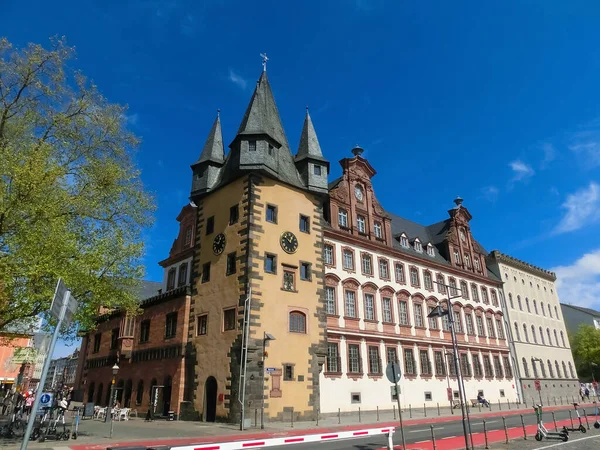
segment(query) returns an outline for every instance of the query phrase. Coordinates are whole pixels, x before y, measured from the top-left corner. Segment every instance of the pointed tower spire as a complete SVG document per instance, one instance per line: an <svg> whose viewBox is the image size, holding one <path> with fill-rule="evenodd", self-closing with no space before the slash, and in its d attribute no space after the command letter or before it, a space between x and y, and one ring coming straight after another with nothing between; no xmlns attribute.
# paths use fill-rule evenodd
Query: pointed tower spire
<svg viewBox="0 0 600 450"><path fill-rule="evenodd" d="M224 151L220 117L220 108L217 112L217 115L209 134L197 163L209 161L220 163L224 163Z"/></svg>
<svg viewBox="0 0 600 450"><path fill-rule="evenodd" d="M314 126L307 107L306 110L306 114L303 129L301 135L300 142L297 154L295 158L296 162L300 161L305 158L310 157L317 159L324 159L322 153L318 139L315 131Z"/></svg>
<svg viewBox="0 0 600 450"><path fill-rule="evenodd" d="M298 150L295 159L296 166L306 187L312 191L324 193L328 191L328 183L329 163L323 156L314 126L307 107L306 114Z"/></svg>

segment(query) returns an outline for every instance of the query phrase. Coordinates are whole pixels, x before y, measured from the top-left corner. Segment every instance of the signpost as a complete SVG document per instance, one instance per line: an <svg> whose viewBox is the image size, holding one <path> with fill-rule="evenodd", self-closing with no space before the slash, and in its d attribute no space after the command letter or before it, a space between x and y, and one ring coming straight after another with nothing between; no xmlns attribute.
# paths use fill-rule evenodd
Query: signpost
<svg viewBox="0 0 600 450"><path fill-rule="evenodd" d="M399 417L401 432L402 444L403 448L406 448L405 438L404 434L402 414L400 398L400 390L397 382L401 379L401 372L399 364L395 361L391 361L387 366L386 371L386 376L389 381L394 384L397 403L398 407Z"/></svg>
<svg viewBox="0 0 600 450"><path fill-rule="evenodd" d="M52 337L48 351L48 357L45 359L39 383L41 389L45 384L53 352L62 326L68 326L70 323L77 308L77 301L71 295L62 279L59 278L55 291L50 311L50 315L57 320L56 326ZM33 428L36 416L43 398L49 400L43 395L36 395L32 408L33 414L31 414L26 429L20 449L26 450L28 445Z"/></svg>
<svg viewBox="0 0 600 450"><path fill-rule="evenodd" d="M540 405L542 405L541 387L541 383L539 379L535 379L537 380L534 380L534 384L535 388L538 392L540 401Z"/></svg>
<svg viewBox="0 0 600 450"><path fill-rule="evenodd" d="M449 402L450 402L452 408L453 400L453 392L451 388L449 386L447 389L447 397Z"/></svg>

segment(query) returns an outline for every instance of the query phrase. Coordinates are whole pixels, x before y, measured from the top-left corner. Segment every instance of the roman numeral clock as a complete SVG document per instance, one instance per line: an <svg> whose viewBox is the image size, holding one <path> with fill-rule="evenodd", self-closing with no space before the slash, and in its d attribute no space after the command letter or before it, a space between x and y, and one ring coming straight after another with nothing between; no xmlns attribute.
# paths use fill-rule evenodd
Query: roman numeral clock
<svg viewBox="0 0 600 450"><path fill-rule="evenodd" d="M281 234L280 239L280 244L282 248L286 253L291 254L295 253L298 248L298 242L297 238L291 231L286 231Z"/></svg>

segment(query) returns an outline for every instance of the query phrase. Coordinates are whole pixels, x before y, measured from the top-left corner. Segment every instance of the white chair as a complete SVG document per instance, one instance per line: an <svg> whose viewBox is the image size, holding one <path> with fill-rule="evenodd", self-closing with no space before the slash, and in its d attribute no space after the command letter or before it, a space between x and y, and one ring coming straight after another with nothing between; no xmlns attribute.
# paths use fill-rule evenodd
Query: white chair
<svg viewBox="0 0 600 450"><path fill-rule="evenodd" d="M129 420L130 408L124 408L120 410L118 414L118 419L119 421L124 420L128 421Z"/></svg>

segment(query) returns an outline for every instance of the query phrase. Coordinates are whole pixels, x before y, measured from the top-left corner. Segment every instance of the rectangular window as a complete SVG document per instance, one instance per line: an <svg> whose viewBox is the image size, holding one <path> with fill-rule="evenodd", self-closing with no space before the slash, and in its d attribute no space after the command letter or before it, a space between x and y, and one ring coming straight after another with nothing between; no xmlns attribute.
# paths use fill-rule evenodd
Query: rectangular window
<svg viewBox="0 0 600 450"><path fill-rule="evenodd" d="M268 152L269 156L272 156L273 154L274 149L273 145L269 144L268 145Z"/></svg>
<svg viewBox="0 0 600 450"><path fill-rule="evenodd" d="M330 373L340 373L339 349L337 343L328 343L327 364L326 371Z"/></svg>
<svg viewBox="0 0 600 450"><path fill-rule="evenodd" d="M198 317L197 330L197 335L199 336L208 334L207 333L207 327L208 315L205 314Z"/></svg>
<svg viewBox="0 0 600 450"><path fill-rule="evenodd" d="M232 308L228 309L223 310L223 330L226 331L235 330L236 328L236 308Z"/></svg>
<svg viewBox="0 0 600 450"><path fill-rule="evenodd" d="M187 273L188 265L189 264L185 263L181 265L180 265L179 269L178 280L178 286L182 286L186 284L187 282Z"/></svg>
<svg viewBox="0 0 600 450"><path fill-rule="evenodd" d="M467 334L472 335L474 334L474 330L473 323L472 314L470 313L465 313L466 326Z"/></svg>
<svg viewBox="0 0 600 450"><path fill-rule="evenodd" d="M440 351L436 351L434 352L434 356L435 368L436 376L446 376L446 366L444 362L444 357L442 352Z"/></svg>
<svg viewBox="0 0 600 450"><path fill-rule="evenodd" d="M371 321L375 320L374 295L370 294L365 294L364 296L365 318L367 320L371 320Z"/></svg>
<svg viewBox="0 0 600 450"><path fill-rule="evenodd" d="M420 285L419 281L419 277L418 272L416 268L411 268L410 270L411 284L414 286L418 286Z"/></svg>
<svg viewBox="0 0 600 450"><path fill-rule="evenodd" d="M438 275L437 278L437 288L438 292L442 294L446 294L446 289L444 276L442 275Z"/></svg>
<svg viewBox="0 0 600 450"><path fill-rule="evenodd" d="M471 367L470 362L469 364L468 355L465 353L461 353L460 356L461 369L463 376L471 377L472 376Z"/></svg>
<svg viewBox="0 0 600 450"><path fill-rule="evenodd" d="M191 242L192 234L192 229L193 228L189 227L186 229L184 245L188 246Z"/></svg>
<svg viewBox="0 0 600 450"><path fill-rule="evenodd" d="M324 263L327 265L333 265L334 263L334 254L333 252L334 250L332 245L327 245L327 243L324 247Z"/></svg>
<svg viewBox="0 0 600 450"><path fill-rule="evenodd" d="M214 216L212 216L207 218L206 227L206 235L209 235L213 233L214 231Z"/></svg>
<svg viewBox="0 0 600 450"><path fill-rule="evenodd" d="M415 375L415 363L413 351L412 349L404 349L405 363L405 374L410 375Z"/></svg>
<svg viewBox="0 0 600 450"><path fill-rule="evenodd" d="M496 323L497 333L499 339L504 339L504 332L502 323L500 319L496 319ZM539 334L542 338L543 340L543 334Z"/></svg>
<svg viewBox="0 0 600 450"><path fill-rule="evenodd" d="M452 296L456 296L457 294L457 289L456 280L450 277L449 282L450 289L450 293Z"/></svg>
<svg viewBox="0 0 600 450"><path fill-rule="evenodd" d="M377 238L381 239L382 237L382 227L381 223L377 222L375 222L374 225L374 233Z"/></svg>
<svg viewBox="0 0 600 450"><path fill-rule="evenodd" d="M326 302L326 310L327 314L331 315L335 315L336 313L336 306L335 289L334 287L326 286L325 290Z"/></svg>
<svg viewBox="0 0 600 450"><path fill-rule="evenodd" d="M167 280L167 290L169 291L175 288L176 269L175 268L171 268L168 273Z"/></svg>
<svg viewBox="0 0 600 450"><path fill-rule="evenodd" d="M430 329L434 330L438 329L438 321L437 317L428 317L428 321L429 327ZM428 316L435 308L432 306L428 306L427 311L428 309Z"/></svg>
<svg viewBox="0 0 600 450"><path fill-rule="evenodd" d="M118 347L119 329L117 328L113 329L112 328L111 337L111 344L110 349L113 350L117 349Z"/></svg>
<svg viewBox="0 0 600 450"><path fill-rule="evenodd" d="M236 263L237 259L236 252L232 252L234 253L229 253L227 256L226 275L228 275L235 274L237 269L236 268Z"/></svg>
<svg viewBox="0 0 600 450"><path fill-rule="evenodd" d="M379 356L379 348L376 346L368 346L369 362L369 374L381 374L381 366Z"/></svg>
<svg viewBox="0 0 600 450"><path fill-rule="evenodd" d="M449 355L448 356L448 367L449 375L455 377L453 376L457 376L457 371L455 362L454 358L452 354L451 354Z"/></svg>
<svg viewBox="0 0 600 450"><path fill-rule="evenodd" d="M361 402L361 394L359 393L351 393L351 403L354 404L360 404Z"/></svg>
<svg viewBox="0 0 600 450"><path fill-rule="evenodd" d="M308 216L300 215L299 222L299 229L301 232L308 233L310 232L310 220Z"/></svg>
<svg viewBox="0 0 600 450"><path fill-rule="evenodd" d="M450 331L450 325L449 316L446 314L442 316L442 327L444 331Z"/></svg>
<svg viewBox="0 0 600 450"><path fill-rule="evenodd" d="M344 228L348 228L348 215L346 211L341 209L338 212L338 222L339 226Z"/></svg>
<svg viewBox="0 0 600 450"><path fill-rule="evenodd" d="M494 356L494 367L497 379L498 378L503 378L503 372L502 367L499 356Z"/></svg>
<svg viewBox="0 0 600 450"><path fill-rule="evenodd" d="M483 320L482 316L478 316L477 314L476 318L476 322L478 331L478 335L481 337L485 337L485 333L483 324Z"/></svg>
<svg viewBox="0 0 600 450"><path fill-rule="evenodd" d="M493 378L494 374L491 362L489 355L484 355L483 358L484 361L485 375L488 378Z"/></svg>
<svg viewBox="0 0 600 450"><path fill-rule="evenodd" d="M277 207L273 205L267 205L266 212L266 221L269 222L273 223L277 223Z"/></svg>
<svg viewBox="0 0 600 450"><path fill-rule="evenodd" d="M453 318L455 330L455 332L460 333L464 332L463 331L462 323L461 321L460 312L458 311L454 311L453 314Z"/></svg>
<svg viewBox="0 0 600 450"><path fill-rule="evenodd" d="M432 277L430 272L426 271L425 273L424 271L424 283L425 289L429 290L433 290L433 284Z"/></svg>
<svg viewBox="0 0 600 450"><path fill-rule="evenodd" d="M405 283L404 267L403 264L399 263L395 264L395 272L396 282L401 283Z"/></svg>
<svg viewBox="0 0 600 450"><path fill-rule="evenodd" d="M356 318L356 305L355 292L353 291L346 290L345 293L345 301L346 315L347 317Z"/></svg>
<svg viewBox="0 0 600 450"><path fill-rule="evenodd" d="M256 141L254 140L248 141L249 151L256 151Z"/></svg>
<svg viewBox="0 0 600 450"><path fill-rule="evenodd" d="M486 289L483 287L481 288L482 300L484 304L489 304L489 299L487 289Z"/></svg>
<svg viewBox="0 0 600 450"><path fill-rule="evenodd" d="M291 364L285 364L284 367L283 380L286 381L293 381L294 379L294 366Z"/></svg>
<svg viewBox="0 0 600 450"><path fill-rule="evenodd" d="M491 293L492 299L492 303L494 306L498 306L498 300L497 296L496 291L492 290Z"/></svg>
<svg viewBox="0 0 600 450"><path fill-rule="evenodd" d="M314 165L313 170L314 175L319 176L321 176L322 171L322 167L319 165Z"/></svg>
<svg viewBox="0 0 600 450"><path fill-rule="evenodd" d="M239 207L236 203L236 205L230 207L230 213L229 224L231 225L237 223L239 219Z"/></svg>
<svg viewBox="0 0 600 450"><path fill-rule="evenodd" d="M149 341L150 333L150 320L143 320L140 324L140 343L145 343Z"/></svg>
<svg viewBox="0 0 600 450"><path fill-rule="evenodd" d="M344 250L343 253L343 265L344 269L351 270L355 269L354 268L353 257L353 252L350 250Z"/></svg>
<svg viewBox="0 0 600 450"><path fill-rule="evenodd" d="M383 322L389 323L393 323L392 308L392 299L388 297L383 297L382 300L382 304Z"/></svg>
<svg viewBox="0 0 600 450"><path fill-rule="evenodd" d="M489 318L486 318L488 332L488 336L491 338L495 338L495 334L493 322L492 318L488 317Z"/></svg>
<svg viewBox="0 0 600 450"><path fill-rule="evenodd" d="M359 216L361 215L357 216L357 228L359 232L365 234L366 232L366 221L364 216Z"/></svg>
<svg viewBox="0 0 600 450"><path fill-rule="evenodd" d="M380 278L385 279L389 279L389 270L388 261L386 260L380 260L379 263Z"/></svg>
<svg viewBox="0 0 600 450"><path fill-rule="evenodd" d="M366 255L362 255L362 270L364 274L372 275L372 261L370 256L365 254Z"/></svg>
<svg viewBox="0 0 600 450"><path fill-rule="evenodd" d="M503 359L504 369L506 377L507 378L511 378L513 377L510 362L508 357L504 356Z"/></svg>
<svg viewBox="0 0 600 450"><path fill-rule="evenodd" d="M304 263L306 262L300 264L300 279L304 281L311 281L311 264L309 263Z"/></svg>
<svg viewBox="0 0 600 450"><path fill-rule="evenodd" d="M421 369L421 374L424 375L430 375L432 374L431 365L429 358L429 354L427 350L420 350L419 353L420 357Z"/></svg>
<svg viewBox="0 0 600 450"><path fill-rule="evenodd" d="M399 301L399 320L401 325L409 325L408 314L408 306L406 301Z"/></svg>
<svg viewBox="0 0 600 450"><path fill-rule="evenodd" d="M265 266L264 268L265 272L275 274L276 272L276 256L271 254L266 254L265 257Z"/></svg>
<svg viewBox="0 0 600 450"><path fill-rule="evenodd" d="M474 376L478 378L481 378L483 374L482 375L482 370L479 358L479 355L475 354L472 354L473 366L474 372Z"/></svg>
<svg viewBox="0 0 600 450"><path fill-rule="evenodd" d="M93 353L98 353L100 349L101 341L101 333L97 333L96 335L95 333L94 340Z"/></svg>
<svg viewBox="0 0 600 450"><path fill-rule="evenodd" d="M472 300L478 302L479 300L478 288L477 285L473 284L471 285L472 293Z"/></svg>
<svg viewBox="0 0 600 450"><path fill-rule="evenodd" d="M202 283L206 283L206 282L210 281L210 274L211 264L212 263L208 262L204 264L203 263L202 276Z"/></svg>
<svg viewBox="0 0 600 450"><path fill-rule="evenodd" d="M396 348L390 347L389 346L386 350L387 358L387 363L396 362L398 361Z"/></svg>
<svg viewBox="0 0 600 450"><path fill-rule="evenodd" d="M426 401L431 401L432 399L432 393L428 391L426 392L424 392L425 400Z"/></svg>
<svg viewBox="0 0 600 450"><path fill-rule="evenodd" d="M175 336L177 331L177 312L173 312L166 315L165 328L165 338L171 338Z"/></svg>
<svg viewBox="0 0 600 450"><path fill-rule="evenodd" d="M418 327L424 327L423 318L423 314L422 307L421 303L413 303L414 314L415 322L415 326Z"/></svg>
<svg viewBox="0 0 600 450"><path fill-rule="evenodd" d="M348 373L361 373L360 362L360 356L359 345L355 344L348 344Z"/></svg>

